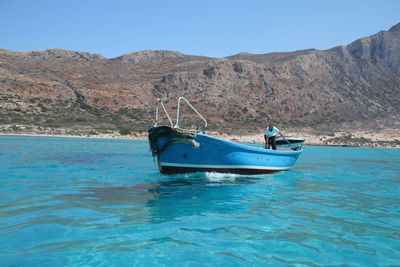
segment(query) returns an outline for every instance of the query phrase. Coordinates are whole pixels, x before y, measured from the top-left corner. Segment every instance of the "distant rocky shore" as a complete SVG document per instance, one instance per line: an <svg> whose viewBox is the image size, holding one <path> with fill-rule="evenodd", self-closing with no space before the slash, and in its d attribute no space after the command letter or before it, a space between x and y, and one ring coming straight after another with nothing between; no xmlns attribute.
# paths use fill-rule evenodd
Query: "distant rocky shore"
<svg viewBox="0 0 400 267"><path fill-rule="evenodd" d="M389 131L381 136L369 134L370 128L379 133L387 129L400 129L400 58L400 23L390 28L352 42L325 50L308 49L299 51L258 54L242 53L222 58L211 58L202 56L186 55L176 51L148 50L131 53L114 58L105 58L100 55L62 49L49 49L42 51L17 52L0 48L0 124L2 133L80 136L111 136L126 137L131 133L145 132L154 119L154 110L157 98L161 98L170 114L176 113L176 100L182 96L186 97L207 120L210 129L220 133L228 133L234 139L242 140L246 136L255 134L256 138L246 137L250 141L262 142L257 132L269 122L290 133L309 134L308 144L335 145L398 146L398 136L392 136ZM189 117L193 113L185 104L180 111ZM186 125L199 124L196 120L189 119ZM186 123L182 115L180 125Z"/></svg>
<svg viewBox="0 0 400 267"><path fill-rule="evenodd" d="M318 146L342 146L365 147L400 148L400 131L387 129L378 133L370 132L337 132L333 134L313 134L303 131L288 131L284 135L295 137L300 137L306 140L305 145ZM99 131L94 129L86 128L73 129L69 128L47 128L39 126L15 125L0 125L0 135L33 136L64 137L97 138L124 139L147 139L147 132L131 132L124 128L113 130L112 129ZM236 142L245 143L260 143L264 142L262 131L258 134L240 135L227 134L209 131L209 134L220 138Z"/></svg>

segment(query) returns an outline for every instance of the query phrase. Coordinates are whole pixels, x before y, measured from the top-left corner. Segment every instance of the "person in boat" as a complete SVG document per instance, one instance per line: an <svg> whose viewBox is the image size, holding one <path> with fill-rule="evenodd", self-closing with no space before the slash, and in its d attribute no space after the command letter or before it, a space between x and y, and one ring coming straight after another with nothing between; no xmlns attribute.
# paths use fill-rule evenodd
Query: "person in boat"
<svg viewBox="0 0 400 267"><path fill-rule="evenodd" d="M275 150L276 150L276 136L279 134L282 138L286 140L285 136L282 133L279 129L271 124L265 129L264 133L265 145L265 149L269 149L272 145L272 149Z"/></svg>

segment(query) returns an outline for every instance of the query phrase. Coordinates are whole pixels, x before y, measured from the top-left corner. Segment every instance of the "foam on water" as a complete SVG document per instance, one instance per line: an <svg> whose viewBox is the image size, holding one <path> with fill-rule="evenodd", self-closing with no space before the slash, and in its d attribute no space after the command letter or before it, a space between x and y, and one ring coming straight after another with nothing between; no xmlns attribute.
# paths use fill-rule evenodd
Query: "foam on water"
<svg viewBox="0 0 400 267"><path fill-rule="evenodd" d="M306 147L294 170L272 174L251 176L211 173L197 173L165 176L159 174L151 157L147 143L143 141L25 137L0 137L0 266L226 266L313 266L320 265L383 266L398 265L400 261L400 208L400 150L388 149Z"/></svg>
<svg viewBox="0 0 400 267"><path fill-rule="evenodd" d="M205 175L206 179L213 182L226 181L232 181L230 182L236 181L234 180L240 176L241 175L236 174L232 174L230 173L226 174L213 172L206 172Z"/></svg>

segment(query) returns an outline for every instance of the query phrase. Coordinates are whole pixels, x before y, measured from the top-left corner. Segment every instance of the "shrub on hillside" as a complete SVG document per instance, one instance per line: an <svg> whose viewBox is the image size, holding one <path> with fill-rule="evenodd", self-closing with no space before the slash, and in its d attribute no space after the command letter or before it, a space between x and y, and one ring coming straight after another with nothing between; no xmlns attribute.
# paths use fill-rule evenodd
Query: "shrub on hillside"
<svg viewBox="0 0 400 267"><path fill-rule="evenodd" d="M118 129L120 134L123 135L127 135L131 133L131 130L129 128L125 127L119 127Z"/></svg>

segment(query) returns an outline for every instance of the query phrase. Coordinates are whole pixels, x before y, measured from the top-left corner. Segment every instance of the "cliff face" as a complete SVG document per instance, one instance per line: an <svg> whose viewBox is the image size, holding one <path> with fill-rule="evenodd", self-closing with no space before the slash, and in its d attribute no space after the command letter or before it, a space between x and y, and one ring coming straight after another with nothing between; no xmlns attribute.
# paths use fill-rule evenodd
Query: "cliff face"
<svg viewBox="0 0 400 267"><path fill-rule="evenodd" d="M187 55L169 51L140 51L108 60L100 55L57 49L28 52L16 52L0 49L0 123L6 124L19 123L55 126L73 126L82 125L111 127L130 124L142 130L153 123L155 98L160 97L166 100L167 107L172 111L177 97L184 96L195 104L208 119L212 129L224 131L259 131L269 120L285 127L311 127L327 131L334 126L344 126L356 129L375 127L387 127L398 128L400 113L400 23L388 30L357 40L348 45L325 50L306 50L287 53L274 53L259 55L242 53L231 57L218 59Z"/></svg>

